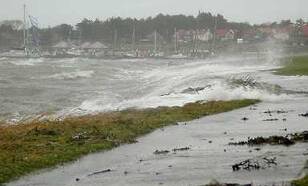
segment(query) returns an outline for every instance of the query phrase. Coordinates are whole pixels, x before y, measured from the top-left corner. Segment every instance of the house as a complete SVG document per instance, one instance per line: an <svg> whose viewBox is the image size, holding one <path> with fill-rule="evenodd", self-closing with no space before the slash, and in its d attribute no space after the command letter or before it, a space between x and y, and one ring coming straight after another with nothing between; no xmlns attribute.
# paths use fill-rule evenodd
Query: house
<svg viewBox="0 0 308 186"><path fill-rule="evenodd" d="M91 42L90 44L90 42L86 42L84 43L79 47L82 49L90 49Z"/></svg>
<svg viewBox="0 0 308 186"><path fill-rule="evenodd" d="M71 43L63 41L60 41L60 42L54 45L53 48L58 49L69 49L73 47L73 45Z"/></svg>
<svg viewBox="0 0 308 186"><path fill-rule="evenodd" d="M213 35L209 29L205 30L207 29L202 29L204 30L198 30L197 33L197 38L199 41L203 41L205 42L209 41L213 39Z"/></svg>
<svg viewBox="0 0 308 186"><path fill-rule="evenodd" d="M215 33L216 33L216 36L217 38L225 41L230 40L234 40L235 38L235 31L231 29L217 29Z"/></svg>
<svg viewBox="0 0 308 186"><path fill-rule="evenodd" d="M89 48L99 50L104 50L109 48L104 44L99 42L96 42L92 44L89 46Z"/></svg>
<svg viewBox="0 0 308 186"><path fill-rule="evenodd" d="M227 33L226 33L224 38L222 39L227 40L234 40L235 38L235 31L231 29L230 30L229 29Z"/></svg>
<svg viewBox="0 0 308 186"><path fill-rule="evenodd" d="M303 36L308 38L308 24L307 24L305 25L304 25L302 29L303 35Z"/></svg>
<svg viewBox="0 0 308 186"><path fill-rule="evenodd" d="M220 39L224 38L228 30L226 29L218 29L215 31L216 37L216 38L220 38Z"/></svg>
<svg viewBox="0 0 308 186"><path fill-rule="evenodd" d="M276 40L286 41L290 39L290 36L293 30L293 27L290 23L290 25L282 27L283 28L277 28L273 29L273 38L278 39Z"/></svg>
<svg viewBox="0 0 308 186"><path fill-rule="evenodd" d="M260 39L260 37L255 29L246 29L248 30L244 30L241 35L240 37L247 41L254 41Z"/></svg>
<svg viewBox="0 0 308 186"><path fill-rule="evenodd" d="M277 39L275 40L285 41L289 40L290 36L289 32L286 31L281 29L276 29L278 30L275 30L273 34L273 38Z"/></svg>
<svg viewBox="0 0 308 186"><path fill-rule="evenodd" d="M273 28L272 28L271 24L267 23L269 24L262 24L258 29L259 34L263 36L261 37L268 38L274 38L275 29Z"/></svg>
<svg viewBox="0 0 308 186"><path fill-rule="evenodd" d="M154 42L155 40L155 35L156 35L157 42L158 41L164 41L164 39L162 35L157 32L155 33L155 31L151 33L152 34L147 35L145 39L142 40L145 40Z"/></svg>
<svg viewBox="0 0 308 186"><path fill-rule="evenodd" d="M180 29L182 30L178 30L176 34L178 42L182 42L183 43L192 41L194 37L194 31L192 30L188 30ZM175 34L174 37L175 39Z"/></svg>

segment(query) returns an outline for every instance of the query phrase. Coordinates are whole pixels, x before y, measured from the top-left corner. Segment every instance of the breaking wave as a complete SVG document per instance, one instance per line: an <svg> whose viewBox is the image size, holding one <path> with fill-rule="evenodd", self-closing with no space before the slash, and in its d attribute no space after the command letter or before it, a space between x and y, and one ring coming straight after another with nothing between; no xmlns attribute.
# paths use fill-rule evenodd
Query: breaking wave
<svg viewBox="0 0 308 186"><path fill-rule="evenodd" d="M79 107L69 110L65 111L65 114L70 115L75 115L96 113L109 111L124 110L130 108L155 108L161 106L182 106L185 104L198 101L214 101L223 100L225 101L237 99L259 99L265 101L273 102L285 100L290 99L291 95L286 94L286 93L273 91L270 89L258 87L246 86L235 86L231 83L218 81L212 84L201 87L192 88L190 87L179 92L174 92L168 93L161 95L152 95L150 94L139 98L119 101L121 100L115 100L115 99L111 101L104 98L100 98L87 100L82 103Z"/></svg>
<svg viewBox="0 0 308 186"><path fill-rule="evenodd" d="M245 58L233 57L235 58L224 58L214 59L185 61L159 60L120 60L115 61L90 59L92 60L75 58L73 59L46 59L42 66L38 67L34 66L33 71L27 71L27 73L36 71L28 84L38 86L37 82L48 85L55 86L55 96L50 99L46 99L46 104L42 106L42 110L49 109L45 105L49 104L57 108L50 111L51 117L61 118L70 115L79 115L118 110L123 110L129 108L153 108L161 106L181 106L187 103L199 101L229 100L240 99L259 99L263 101L274 102L279 102L285 100L293 99L296 92L287 91L284 89L297 90L297 84L292 87L286 87L285 84L275 80L274 76L269 76L267 71L280 65L272 60L261 60L253 57ZM66 95L66 92L58 91L67 86L67 82L62 80L67 80L71 81L80 79L85 80L77 82L81 85L76 88L72 95ZM39 64L42 59L36 59L26 60L16 59L14 63L28 63ZM41 69L46 67L54 69L52 75L49 70L42 77ZM68 100L62 105L58 105L57 99ZM42 90L46 90L46 86L42 86ZM96 82L93 88L92 81ZM42 96L46 96L43 91ZM305 83L304 78L301 82ZM57 80L55 85L54 80Z"/></svg>
<svg viewBox="0 0 308 186"><path fill-rule="evenodd" d="M0 57L0 61L4 61L8 59L9 58L4 57Z"/></svg>
<svg viewBox="0 0 308 186"><path fill-rule="evenodd" d="M44 58L31 58L29 59L20 59L10 60L9 63L17 66L32 66L43 63L45 62Z"/></svg>
<svg viewBox="0 0 308 186"><path fill-rule="evenodd" d="M74 71L76 72L60 73L56 74L46 77L49 79L65 80L69 80L81 78L91 78L93 76L94 72L95 71Z"/></svg>

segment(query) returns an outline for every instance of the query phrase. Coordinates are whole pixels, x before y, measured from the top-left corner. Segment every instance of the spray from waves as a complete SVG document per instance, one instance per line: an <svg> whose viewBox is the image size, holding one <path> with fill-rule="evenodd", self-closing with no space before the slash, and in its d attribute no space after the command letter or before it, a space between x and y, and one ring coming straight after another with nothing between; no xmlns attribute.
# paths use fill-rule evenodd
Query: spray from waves
<svg viewBox="0 0 308 186"><path fill-rule="evenodd" d="M263 83L259 83L251 79L243 77L237 78L228 78L234 76L250 73L254 73L258 71L272 69L274 64L255 63L249 61L243 60L244 65L233 64L232 60L219 63L208 61L199 61L191 63L186 63L176 66L165 67L157 68L138 74L143 82L137 87L141 87L142 95L125 99L120 94L119 99L109 99L114 98L116 91L111 95L105 97L109 98L91 98L86 100L78 107L66 112L66 114L86 114L118 110L123 110L129 108L153 108L161 106L181 106L187 103L199 101L229 100L240 99L259 99L265 101L277 101L289 99L290 95L282 91L280 87L273 85Z"/></svg>
<svg viewBox="0 0 308 186"><path fill-rule="evenodd" d="M146 108L155 108L161 106L182 106L188 103L199 101L214 101L223 100L225 101L239 99L260 99L260 100L272 102L290 99L292 97L289 95L284 93L280 94L272 92L268 89L263 89L259 87L239 86L234 86L226 82L221 81L217 81L209 85L203 87L199 87L193 88L190 87L180 92L175 92L169 93L162 95L147 95L140 98L119 101L115 100L108 102L107 99L92 99L84 101L78 108L75 108L65 112L63 112L59 115L77 115L90 114L102 112L124 110L130 108L135 108L139 109Z"/></svg>
<svg viewBox="0 0 308 186"><path fill-rule="evenodd" d="M81 59L83 58L61 58L57 59L58 58L50 60L50 62L57 63L62 63L60 64L65 63L75 63L83 60Z"/></svg>
<svg viewBox="0 0 308 186"><path fill-rule="evenodd" d="M8 63L18 66L32 66L43 63L46 61L42 58L31 58L29 59L20 59L10 60Z"/></svg>
<svg viewBox="0 0 308 186"><path fill-rule="evenodd" d="M259 99L263 101L267 101L272 102L278 101L285 100L290 98L290 95L287 95L287 94L277 90L276 86L271 87L271 85L268 86L261 83L256 83L255 86L245 85L241 86L239 85L235 86L229 83L217 82L214 86L213 88L208 91L205 92L205 96L207 96L207 100L222 100L243 99Z"/></svg>
<svg viewBox="0 0 308 186"><path fill-rule="evenodd" d="M5 61L9 58L4 57L0 57L0 61Z"/></svg>
<svg viewBox="0 0 308 186"><path fill-rule="evenodd" d="M50 79L65 80L70 80L82 78L91 78L94 74L96 72L92 71L76 71L74 72L70 72L60 73L45 77L46 79Z"/></svg>
<svg viewBox="0 0 308 186"><path fill-rule="evenodd" d="M278 68L276 64L266 64L248 60L244 60L240 63L237 59L231 60L222 60L221 58L220 62L214 61L200 61L192 63L187 63L180 66L172 66L168 68L163 67L158 69L153 70L147 73L144 77L150 79L155 79L155 78L159 80L163 78L167 79L182 78L188 78L197 76L198 77L213 77L229 75L235 74L248 73L260 71L273 69L274 68ZM237 62L237 64L234 63Z"/></svg>
<svg viewBox="0 0 308 186"><path fill-rule="evenodd" d="M59 64L63 64L63 66L68 65L74 64L81 61L82 63L82 59L78 58L59 59L57 59L45 58L41 57L43 58L19 58L8 60L10 61L6 60L9 58L0 58L0 61L3 61L13 65L20 66L32 66L44 64L49 63Z"/></svg>

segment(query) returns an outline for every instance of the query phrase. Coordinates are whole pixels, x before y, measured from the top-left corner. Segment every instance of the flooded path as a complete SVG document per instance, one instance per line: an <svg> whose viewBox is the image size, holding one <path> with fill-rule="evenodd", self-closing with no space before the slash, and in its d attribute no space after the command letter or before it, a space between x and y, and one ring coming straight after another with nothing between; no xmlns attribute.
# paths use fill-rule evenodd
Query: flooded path
<svg viewBox="0 0 308 186"><path fill-rule="evenodd" d="M39 185L55 186L60 185L70 186L75 185L87 185L91 186L106 185L138 185L142 186L149 185L199 185L206 184L215 179L221 182L263 185L281 184L298 177L307 159L308 147L306 143L298 143L292 146L260 146L260 150L256 150L256 147L240 146L229 146L228 143L246 140L250 137L281 135L308 130L307 118L297 116L307 111L307 97L301 95L280 101L265 101L255 106L203 118L190 122L164 128L138 139L138 143L134 144L124 145L110 151L89 155L72 164L61 166L53 170L47 170L23 178L8 185L12 186ZM239 162L259 156L265 156L276 157L278 165L264 170L233 172L232 165ZM270 116L264 112L270 110L282 110L288 112ZM169 150L169 154L154 155L155 150ZM189 147L189 150L173 152L171 149ZM263 120L276 117L279 121L267 122ZM111 169L111 171L99 174L91 175L96 172ZM243 121L242 117L247 117L248 121Z"/></svg>
<svg viewBox="0 0 308 186"><path fill-rule="evenodd" d="M102 185L130 185L134 186L159 185L191 185L195 186L209 183L213 179L227 183L253 183L257 185L271 185L275 183L281 184L297 177L300 173L307 159L308 145L304 143L298 143L290 147L264 145L257 151L255 147L241 146L229 146L228 143L246 140L250 137L281 135L308 130L308 118L298 116L308 111L308 77L285 77L273 75L267 70L280 67L278 60L265 58L261 60L253 58L238 58L218 59L207 61L131 61L129 66L125 66L130 62L126 61L113 62L109 61L91 61L86 64L79 61L72 61L72 68L82 69L83 73L76 77L71 74L59 73L52 75L38 75L34 78L38 81L46 81L41 92L48 92L45 86L52 85L58 89L67 85L73 86L71 97L67 97L69 101L53 111L59 115L91 113L135 107L139 108L152 107L163 105L170 106L179 105L200 100L225 100L249 98L254 99L261 99L262 103L255 106L203 118L190 122L164 128L138 139L138 143L121 146L110 151L88 155L76 162L55 168L44 170L22 178L7 185L12 186L38 185L55 186L62 185L66 186L81 185L95 186ZM251 158L256 158L261 156L276 157L278 165L262 170L233 172L232 165ZM56 69L69 64L67 62L57 63L53 61L48 63ZM269 110L283 110L287 113L275 113L271 115L264 113ZM153 154L157 150L169 150L167 154ZM172 152L172 149L190 147L183 151ZM278 121L266 122L265 119L278 119ZM51 105L57 105L53 100L49 100ZM7 102L8 109L12 102ZM47 95L38 92L42 97ZM8 95L6 99L14 99ZM245 116L248 121L242 121ZM43 103L41 109L45 108Z"/></svg>

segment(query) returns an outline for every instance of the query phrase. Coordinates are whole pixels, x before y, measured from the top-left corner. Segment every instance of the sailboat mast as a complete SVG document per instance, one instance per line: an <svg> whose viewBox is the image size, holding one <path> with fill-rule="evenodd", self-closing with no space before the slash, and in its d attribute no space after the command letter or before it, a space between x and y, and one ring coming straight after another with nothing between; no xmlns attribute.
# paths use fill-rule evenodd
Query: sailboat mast
<svg viewBox="0 0 308 186"><path fill-rule="evenodd" d="M154 35L154 41L155 39L154 44L154 49L156 54L157 50L157 30L155 30Z"/></svg>
<svg viewBox="0 0 308 186"><path fill-rule="evenodd" d="M213 33L213 37L212 50L211 48L212 51L210 52L213 52L216 46L215 47L216 43L216 37L217 23L217 14L215 17L214 32L213 30L214 35Z"/></svg>
<svg viewBox="0 0 308 186"><path fill-rule="evenodd" d="M178 43L177 39L178 41L177 29L176 27L174 33L175 31L175 39L174 48L176 54L177 52L177 47Z"/></svg>
<svg viewBox="0 0 308 186"><path fill-rule="evenodd" d="M27 45L26 40L26 6L24 3L23 8L23 44L25 52L26 52L26 43Z"/></svg>
<svg viewBox="0 0 308 186"><path fill-rule="evenodd" d="M132 50L135 51L136 41L136 31L135 24L133 28L132 41Z"/></svg>
<svg viewBox="0 0 308 186"><path fill-rule="evenodd" d="M117 48L118 32L117 29L115 29L114 34L114 40L113 49L113 53L115 53L115 51Z"/></svg>

